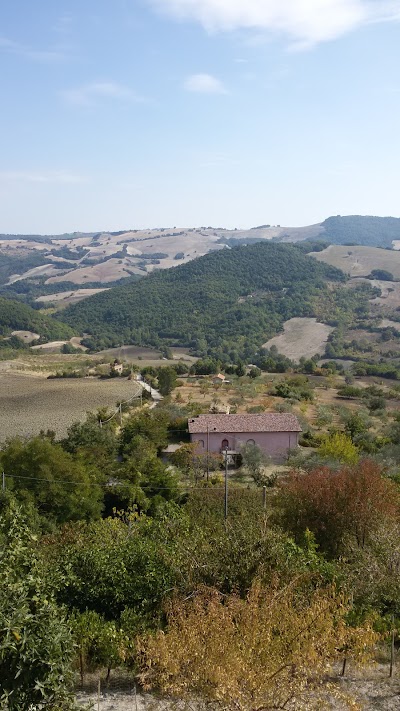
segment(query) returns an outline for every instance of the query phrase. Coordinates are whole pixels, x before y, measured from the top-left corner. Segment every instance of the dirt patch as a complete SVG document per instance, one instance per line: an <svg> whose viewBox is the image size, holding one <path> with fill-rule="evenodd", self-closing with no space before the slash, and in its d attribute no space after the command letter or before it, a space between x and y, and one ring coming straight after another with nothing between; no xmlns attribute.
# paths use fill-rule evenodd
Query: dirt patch
<svg viewBox="0 0 400 711"><path fill-rule="evenodd" d="M394 711L400 709L400 682L398 678L388 679L388 665L379 664L375 666L357 670L349 666L345 678L340 677L337 672L328 681L343 694L353 699L358 704L357 708L363 711ZM181 702L158 697L143 693L139 690L135 691L134 678L131 682L127 680L121 681L117 679L111 680L109 688L101 687L99 696L96 684L89 688L77 694L77 700L83 709L89 702L100 711L196 711L204 711L207 706L210 710L216 706ZM335 698L328 692L322 708L328 711L348 711L350 707L345 702ZM290 705L287 710L294 711L294 706Z"/></svg>
<svg viewBox="0 0 400 711"><path fill-rule="evenodd" d="M16 330L18 331L13 331L11 335L16 336L21 339L24 343L28 344L40 338L40 335L36 333L28 331L22 330Z"/></svg>
<svg viewBox="0 0 400 711"><path fill-rule="evenodd" d="M388 319L384 319L380 322L379 327L382 328L393 328L397 330L400 330L400 322L398 322Z"/></svg>
<svg viewBox="0 0 400 711"><path fill-rule="evenodd" d="M293 360L297 361L302 357L309 358L317 354L323 354L325 349L325 345L333 328L324 324L320 323L314 318L292 318L284 324L284 333L271 339L262 346L265 348L270 348L274 345L278 350L278 352Z"/></svg>
<svg viewBox="0 0 400 711"><path fill-rule="evenodd" d="M32 350L35 351L42 351L55 353L60 351L60 348L68 342L64 340L62 341L56 341L50 342L43 344L32 346Z"/></svg>

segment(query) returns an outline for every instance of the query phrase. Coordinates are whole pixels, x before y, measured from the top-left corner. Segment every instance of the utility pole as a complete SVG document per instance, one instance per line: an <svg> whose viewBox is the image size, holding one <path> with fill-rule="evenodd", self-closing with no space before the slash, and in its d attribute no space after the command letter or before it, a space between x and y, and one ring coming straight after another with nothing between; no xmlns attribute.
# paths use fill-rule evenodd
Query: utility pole
<svg viewBox="0 0 400 711"><path fill-rule="evenodd" d="M120 402L119 405L119 413L120 425L122 428L122 402Z"/></svg>
<svg viewBox="0 0 400 711"><path fill-rule="evenodd" d="M207 421L207 453L206 457L207 465L207 475L206 473L207 483L209 480L209 424Z"/></svg>
<svg viewBox="0 0 400 711"><path fill-rule="evenodd" d="M3 470L2 475L2 488L4 492L6 487L5 477L5 473Z"/></svg>
<svg viewBox="0 0 400 711"><path fill-rule="evenodd" d="M225 513L224 517L226 523L228 516L228 446L226 446L225 451Z"/></svg>

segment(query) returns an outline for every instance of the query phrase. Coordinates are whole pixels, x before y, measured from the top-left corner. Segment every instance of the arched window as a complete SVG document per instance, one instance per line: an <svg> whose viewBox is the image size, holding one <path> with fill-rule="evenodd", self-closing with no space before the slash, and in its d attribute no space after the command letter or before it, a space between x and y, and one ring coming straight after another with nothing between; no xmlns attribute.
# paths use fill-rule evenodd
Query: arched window
<svg viewBox="0 0 400 711"><path fill-rule="evenodd" d="M225 438L222 442L221 448L224 450L227 448L229 448L229 441L226 439Z"/></svg>
<svg viewBox="0 0 400 711"><path fill-rule="evenodd" d="M204 448L204 440L198 440L198 445L200 448Z"/></svg>
<svg viewBox="0 0 400 711"><path fill-rule="evenodd" d="M255 445L255 440L253 439L249 439L246 444L251 445Z"/></svg>

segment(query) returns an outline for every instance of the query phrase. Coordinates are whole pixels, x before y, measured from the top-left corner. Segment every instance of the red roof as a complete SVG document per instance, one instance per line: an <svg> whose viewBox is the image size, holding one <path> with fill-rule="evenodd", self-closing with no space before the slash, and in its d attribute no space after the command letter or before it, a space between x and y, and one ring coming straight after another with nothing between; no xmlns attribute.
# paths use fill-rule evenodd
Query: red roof
<svg viewBox="0 0 400 711"><path fill-rule="evenodd" d="M190 418L188 423L189 427L189 433L196 434L209 432L228 433L277 432L301 432L302 429L296 416L292 414L284 413L263 413L261 414L210 414L201 415L195 418Z"/></svg>

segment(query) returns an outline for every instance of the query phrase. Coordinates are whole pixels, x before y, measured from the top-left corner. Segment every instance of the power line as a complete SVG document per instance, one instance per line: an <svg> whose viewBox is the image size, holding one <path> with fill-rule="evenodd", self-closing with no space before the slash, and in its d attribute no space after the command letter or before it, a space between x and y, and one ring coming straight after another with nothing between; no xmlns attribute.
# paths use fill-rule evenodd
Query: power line
<svg viewBox="0 0 400 711"><path fill-rule="evenodd" d="M89 482L66 480L58 480L35 477L29 477L17 475L12 475L4 474L4 479L14 479L34 481L49 483L53 483L70 484L76 486L89 486L93 484L93 482ZM175 487L160 487L156 485L146 484L142 485L138 482L137 486L142 489L154 490L155 489L159 491L171 491L175 489ZM209 491L224 491L223 487L193 487L186 485L188 491L196 490ZM127 480L121 480L120 484L129 483Z"/></svg>

